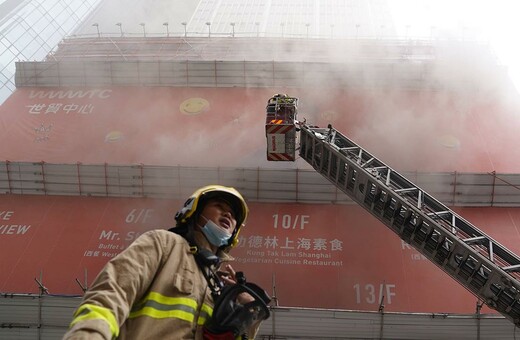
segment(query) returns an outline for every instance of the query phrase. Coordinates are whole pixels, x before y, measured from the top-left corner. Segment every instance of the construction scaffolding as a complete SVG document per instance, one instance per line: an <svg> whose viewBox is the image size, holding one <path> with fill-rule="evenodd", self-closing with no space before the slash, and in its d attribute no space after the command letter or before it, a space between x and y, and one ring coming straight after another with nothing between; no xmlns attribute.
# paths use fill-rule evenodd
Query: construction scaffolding
<svg viewBox="0 0 520 340"><path fill-rule="evenodd" d="M63 40L55 51L42 62L16 62L16 87L39 86L163 86L186 87L312 87L322 84L333 87L350 88L379 88L391 86L413 89L447 90L461 93L473 93L482 87L500 83L507 76L505 70L497 66L493 56L485 45L474 42L432 41L424 40L356 40L350 39L329 41L297 39L211 38L71 38ZM493 72L475 72L480 65L495 65ZM455 71L452 64L458 65Z"/></svg>
<svg viewBox="0 0 520 340"><path fill-rule="evenodd" d="M210 183L217 183L236 186L251 202L277 202L354 204L350 198L313 170L309 169L232 168L212 167L193 167L171 166L96 164L57 164L42 162L17 162L1 161L0 166L0 194L86 196L111 197L141 197L176 199L183 199L191 193L194 188ZM405 175L445 204L450 206L481 207L491 206L498 207L520 207L520 174L472 173L433 173L403 172Z"/></svg>
<svg viewBox="0 0 520 340"><path fill-rule="evenodd" d="M491 339L514 339L516 330L506 319L498 315L480 314L478 308L475 314L421 313L396 313L380 311L369 312L346 310L313 309L271 306L271 317L262 324L256 339L260 340L289 339L438 339L480 340ZM13 294L1 293L0 298L0 339L29 339L52 340L61 338L67 329L75 309L80 301L81 297L39 294ZM320 320L320 327L316 327L316 320Z"/></svg>

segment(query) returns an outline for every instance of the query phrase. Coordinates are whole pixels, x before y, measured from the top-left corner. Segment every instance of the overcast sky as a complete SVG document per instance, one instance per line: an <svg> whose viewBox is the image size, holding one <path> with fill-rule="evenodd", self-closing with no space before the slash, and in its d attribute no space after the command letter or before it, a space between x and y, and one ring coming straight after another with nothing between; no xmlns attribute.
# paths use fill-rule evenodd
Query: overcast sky
<svg viewBox="0 0 520 340"><path fill-rule="evenodd" d="M509 73L518 90L520 91L520 21L519 17L520 11L520 0L389 0L398 32L401 35L441 36L445 34L461 38L478 39L489 42L501 64L508 66Z"/></svg>

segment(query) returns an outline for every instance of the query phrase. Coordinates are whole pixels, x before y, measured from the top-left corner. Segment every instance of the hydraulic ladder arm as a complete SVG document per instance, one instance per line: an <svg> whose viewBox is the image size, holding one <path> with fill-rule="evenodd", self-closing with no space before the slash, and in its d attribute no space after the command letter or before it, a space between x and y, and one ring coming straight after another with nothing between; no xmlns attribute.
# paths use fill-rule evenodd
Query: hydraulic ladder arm
<svg viewBox="0 0 520 340"><path fill-rule="evenodd" d="M520 258L516 255L394 170L333 128L320 128L301 125L299 155L318 172L397 234L400 238L410 244L432 262L443 270L491 308L495 309L520 328Z"/></svg>

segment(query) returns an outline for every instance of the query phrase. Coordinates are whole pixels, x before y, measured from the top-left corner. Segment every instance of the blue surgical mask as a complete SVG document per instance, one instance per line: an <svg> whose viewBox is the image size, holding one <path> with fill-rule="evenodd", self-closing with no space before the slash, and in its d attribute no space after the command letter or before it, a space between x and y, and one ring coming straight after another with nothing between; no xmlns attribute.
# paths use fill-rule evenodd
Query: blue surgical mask
<svg viewBox="0 0 520 340"><path fill-rule="evenodd" d="M205 225L201 227L203 233L211 244L217 247L220 247L228 244L228 242L231 237L231 235L224 229L215 224L214 222L202 216L207 221Z"/></svg>

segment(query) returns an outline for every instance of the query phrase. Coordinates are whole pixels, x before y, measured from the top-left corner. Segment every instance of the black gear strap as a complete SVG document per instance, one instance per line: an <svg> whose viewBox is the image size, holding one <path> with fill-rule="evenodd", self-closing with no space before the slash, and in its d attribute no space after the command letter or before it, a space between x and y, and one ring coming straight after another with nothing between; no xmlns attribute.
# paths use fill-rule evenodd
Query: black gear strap
<svg viewBox="0 0 520 340"><path fill-rule="evenodd" d="M214 300L216 301L222 290L224 285L220 278L216 272L219 267L221 263L220 258L207 249L199 249L196 247L192 247L195 251L194 253L195 259L205 278L211 291Z"/></svg>
<svg viewBox="0 0 520 340"><path fill-rule="evenodd" d="M190 253L193 254L197 264L205 278L211 291L212 295L215 301L224 286L216 272L221 263L221 259L209 250L203 248L199 248L196 244L191 233L190 233L188 225L182 225L184 226L171 228L168 230L183 237L187 241L190 246Z"/></svg>

